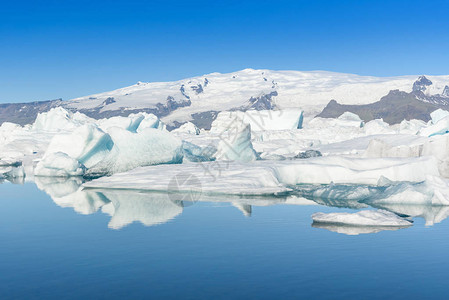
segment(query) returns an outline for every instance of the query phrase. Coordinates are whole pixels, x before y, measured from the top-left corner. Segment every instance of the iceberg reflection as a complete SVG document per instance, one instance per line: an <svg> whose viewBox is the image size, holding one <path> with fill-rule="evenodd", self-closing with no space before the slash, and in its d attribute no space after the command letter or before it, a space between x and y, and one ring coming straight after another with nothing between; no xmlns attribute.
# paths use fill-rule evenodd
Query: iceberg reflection
<svg viewBox="0 0 449 300"><path fill-rule="evenodd" d="M419 217L424 219L427 226L432 226L443 221L444 220L449 217L449 206L443 206L421 205L417 205L395 204L387 204L375 205L373 204L372 206L390 211L400 215L404 215L410 217Z"/></svg>
<svg viewBox="0 0 449 300"><path fill-rule="evenodd" d="M316 223L312 223L312 227L326 229L333 232L349 235L354 235L367 234L376 233L387 230L392 231L407 228L410 226L395 227L387 226L375 226L370 227L364 226L353 226L334 224Z"/></svg>
<svg viewBox="0 0 449 300"><path fill-rule="evenodd" d="M76 177L65 178L45 177L34 177L35 182L38 188L46 192L58 206L71 208L76 212L82 214L92 214L99 211L110 216L108 227L112 229L119 229L138 221L145 226L152 226L166 223L174 219L196 202L228 203L240 211L244 216L249 217L254 213L254 207L276 205L321 205L340 208L359 209L371 207L386 210L402 217L413 218L417 217L425 219L428 226L438 223L449 217L449 206L415 205L374 203L367 200L367 194L379 198L379 188L355 187L347 189L345 193L338 189L332 193L329 187L311 187L304 192L295 195L276 197L224 195L215 195L203 194L194 201L186 201L186 195L182 193L173 193L153 192L132 190L96 189L84 189L82 185L85 179ZM408 227L372 226L349 226L345 224L325 224L314 222L311 227L322 228L335 232L351 235L374 233L386 230L395 230ZM351 196L344 199L345 194Z"/></svg>
<svg viewBox="0 0 449 300"><path fill-rule="evenodd" d="M34 179L38 188L46 192L59 207L68 207L72 208L77 212L81 214L93 214L110 201L102 195L98 193L90 191L85 191L81 186L83 182L83 178L73 177L68 178L46 177L35 177Z"/></svg>

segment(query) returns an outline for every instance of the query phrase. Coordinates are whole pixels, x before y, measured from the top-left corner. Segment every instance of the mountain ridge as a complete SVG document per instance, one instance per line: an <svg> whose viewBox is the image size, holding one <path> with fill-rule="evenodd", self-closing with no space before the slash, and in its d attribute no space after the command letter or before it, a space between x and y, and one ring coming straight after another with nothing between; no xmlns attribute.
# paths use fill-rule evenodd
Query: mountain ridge
<svg viewBox="0 0 449 300"><path fill-rule="evenodd" d="M304 110L306 116L315 116L323 110L332 98L342 105L364 105L376 102L392 90L400 90L411 94L415 90L423 93L425 100L438 101L435 96L449 94L449 76L424 76L425 79L412 75L389 77L376 77L324 71L280 71L245 69L231 73L213 73L171 82L139 82L134 85L107 92L94 94L65 101L58 100L48 105L35 104L41 108L28 108L28 112L16 108L27 105L23 103L15 104L15 108L0 107L0 122L9 121L29 122L32 115L53 105L60 106L71 111L78 111L94 118L102 118L120 115L124 116L141 111L155 114L170 126L175 127L188 121L201 123L204 129L208 127L208 122L219 112L225 110L266 109L280 109L299 108Z"/></svg>

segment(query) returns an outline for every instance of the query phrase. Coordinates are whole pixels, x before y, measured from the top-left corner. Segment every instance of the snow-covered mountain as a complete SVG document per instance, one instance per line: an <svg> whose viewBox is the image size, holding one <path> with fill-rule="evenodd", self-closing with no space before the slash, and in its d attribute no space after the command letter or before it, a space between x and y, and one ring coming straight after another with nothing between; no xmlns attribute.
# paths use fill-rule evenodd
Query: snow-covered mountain
<svg viewBox="0 0 449 300"><path fill-rule="evenodd" d="M431 76L419 77L418 75L391 77L376 77L321 71L279 71L246 69L238 72L224 74L214 73L172 82L139 82L134 85L108 92L96 94L57 103L70 111L79 111L95 118L101 118L127 114L140 111L144 111L155 114L168 124L178 125L190 120L194 121L202 127L206 127L219 111L230 110L289 108L299 108L304 110L306 116L316 116L332 99L341 104L350 105L368 104L378 101L392 90L400 90L408 93L413 91L421 93L429 100L431 96L438 95L435 99L449 98L449 76ZM15 108L16 114L20 114L20 110ZM15 105L20 109L24 105ZM0 110L0 120L2 114Z"/></svg>

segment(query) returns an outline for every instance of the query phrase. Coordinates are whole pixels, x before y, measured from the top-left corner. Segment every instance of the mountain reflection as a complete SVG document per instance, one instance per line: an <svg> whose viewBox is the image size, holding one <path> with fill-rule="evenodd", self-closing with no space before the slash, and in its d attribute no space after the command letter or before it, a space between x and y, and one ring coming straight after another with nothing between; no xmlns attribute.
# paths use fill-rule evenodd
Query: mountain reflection
<svg viewBox="0 0 449 300"><path fill-rule="evenodd" d="M43 177L35 177L34 180L38 188L46 192L58 206L72 209L81 214L91 214L100 212L110 216L108 227L112 229L120 229L135 222L139 222L145 226L151 226L166 223L180 215L185 210L196 202L186 201L186 194L179 194L130 190L96 189L83 189L84 179L75 177L67 178ZM253 214L253 206L288 205L314 205L353 209L370 208L366 203L361 203L354 199L341 199L336 197L329 199L304 197L304 194L280 197L247 197L223 195L203 195L194 201L206 202L229 203L241 212L244 216L249 217ZM427 225L432 225L441 222L449 216L449 207L424 205L371 205L371 207L390 211L402 217L419 217L424 219ZM330 231L351 235L374 233L386 230L397 230L403 227L387 227L377 226L371 227L313 223L311 227L326 229Z"/></svg>

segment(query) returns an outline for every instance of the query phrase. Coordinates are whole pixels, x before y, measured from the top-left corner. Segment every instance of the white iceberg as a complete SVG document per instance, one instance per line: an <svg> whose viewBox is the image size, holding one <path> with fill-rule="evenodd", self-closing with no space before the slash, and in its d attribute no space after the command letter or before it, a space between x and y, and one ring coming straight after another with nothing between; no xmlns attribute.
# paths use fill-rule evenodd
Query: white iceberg
<svg viewBox="0 0 449 300"><path fill-rule="evenodd" d="M49 155L59 152L64 153L77 160L87 168L89 168L95 165L104 159L110 152L114 144L110 136L101 130L94 124L88 124L80 127L69 133L55 135L49 145L44 156L44 160Z"/></svg>
<svg viewBox="0 0 449 300"><path fill-rule="evenodd" d="M363 127L364 125L364 121L356 114L349 112L345 112L336 119L340 120L345 122L340 124L345 124L346 126Z"/></svg>
<svg viewBox="0 0 449 300"><path fill-rule="evenodd" d="M48 155L37 164L33 174L36 176L43 176L60 177L81 176L85 174L86 168L77 160L69 156L65 153L60 152L56 152Z"/></svg>
<svg viewBox="0 0 449 300"><path fill-rule="evenodd" d="M225 194L248 195L266 195L281 194L292 190L279 182L274 168L261 165L257 163L244 163L221 161L213 161L211 162L193 163L178 165L161 165L137 168L128 172L115 174L109 177L104 177L85 183L84 186L90 188L115 189L127 189L161 191L192 192L201 192L205 194ZM186 182L189 184L179 184L175 179L185 173L196 180Z"/></svg>
<svg viewBox="0 0 449 300"><path fill-rule="evenodd" d="M366 123L364 127L365 133L366 135L385 134L393 134L397 133L396 131L391 128L390 128L389 124L385 122L381 119L376 119L370 121Z"/></svg>
<svg viewBox="0 0 449 300"><path fill-rule="evenodd" d="M397 204L420 205L449 206L449 180L436 176L427 176L423 182L417 183L406 183L393 184L389 186L380 194L367 202L371 204Z"/></svg>
<svg viewBox="0 0 449 300"><path fill-rule="evenodd" d="M37 118L32 126L33 130L38 131L51 131L72 130L77 127L89 122L93 122L96 121L78 112L76 113L72 113L66 110L61 107L57 107L50 110L50 111L38 114Z"/></svg>
<svg viewBox="0 0 449 300"><path fill-rule="evenodd" d="M441 135L445 134L449 132L449 115L444 117L443 117L437 121L437 122L432 125L422 129L419 131L419 135L423 136L427 136L429 137L437 135Z"/></svg>
<svg viewBox="0 0 449 300"><path fill-rule="evenodd" d="M339 156L326 156L293 161L281 161L272 163L278 174L279 181L285 184L292 185L305 183L310 184L328 184L332 183L341 184L359 184L376 185L378 181L382 176L387 178L392 181L399 181L420 182L425 180L427 175L439 176L438 163L436 159L432 157L406 158L358 158Z"/></svg>
<svg viewBox="0 0 449 300"><path fill-rule="evenodd" d="M382 176L394 181L422 182L426 179L426 175L439 175L435 159L429 157L415 158L391 158L371 159L336 157L320 157L302 160L278 161L260 161L249 163L245 163L225 161L217 161L185 164L179 165L166 165L143 167L128 172L117 174L107 178L102 178L86 183L86 187L136 189L165 191L171 189L170 180L180 172L195 175L201 183L201 187L192 187L209 193L236 194L277 194L290 191L289 186L300 184L322 184L339 183L376 185Z"/></svg>
<svg viewBox="0 0 449 300"><path fill-rule="evenodd" d="M201 131L200 130L196 125L191 122L186 122L178 128L173 130L172 132L177 133L183 133L188 134L199 135Z"/></svg>
<svg viewBox="0 0 449 300"><path fill-rule="evenodd" d="M232 129L225 132L221 134L220 139L215 156L217 160L225 160L234 161L249 162L257 160L257 155L253 147L251 140L251 125L247 124L235 124L239 126L237 126Z"/></svg>
<svg viewBox="0 0 449 300"><path fill-rule="evenodd" d="M124 172L140 166L145 166L161 164L173 164L182 163L183 156L182 149L182 142L177 138L168 132L152 128L147 128L139 132L134 133L124 129L116 127L112 127L107 131L113 142L113 147L105 158L95 165L88 169L87 175L93 176L104 175L108 175L119 172Z"/></svg>
<svg viewBox="0 0 449 300"><path fill-rule="evenodd" d="M436 124L438 122L442 119L448 116L449 116L449 112L445 110L441 109L438 109L430 113L432 124Z"/></svg>
<svg viewBox="0 0 449 300"><path fill-rule="evenodd" d="M158 117L153 114L144 113L140 113L144 116L144 118L140 123L139 127L137 128L137 132L139 132L147 128L153 128L162 130L166 130L166 126Z"/></svg>

